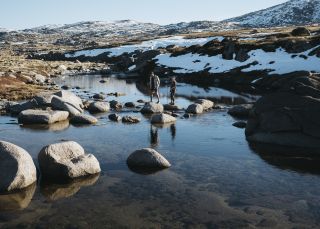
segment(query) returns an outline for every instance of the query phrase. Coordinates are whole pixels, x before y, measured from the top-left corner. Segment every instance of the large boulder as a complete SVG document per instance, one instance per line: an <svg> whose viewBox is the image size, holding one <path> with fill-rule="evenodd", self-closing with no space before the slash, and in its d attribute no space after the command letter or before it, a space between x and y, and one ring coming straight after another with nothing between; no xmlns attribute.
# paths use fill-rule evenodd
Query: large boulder
<svg viewBox="0 0 320 229"><path fill-rule="evenodd" d="M141 113L146 114L162 113L164 110L164 108L162 104L158 103L148 102L148 104L147 102L141 110Z"/></svg>
<svg viewBox="0 0 320 229"><path fill-rule="evenodd" d="M18 117L18 122L22 124L52 124L58 122L67 120L69 116L69 113L65 111L60 111L42 110L25 110L20 113Z"/></svg>
<svg viewBox="0 0 320 229"><path fill-rule="evenodd" d="M48 145L41 150L38 156L39 165L43 176L48 177L66 179L70 179L96 174L101 172L100 165L97 159L91 154L86 154L83 148L77 143L72 141L67 141L69 142L65 142Z"/></svg>
<svg viewBox="0 0 320 229"><path fill-rule="evenodd" d="M288 146L296 146L310 148L320 148L320 99L307 95L301 95L294 90L274 93L261 98L255 105L248 121L246 129L246 135L248 140L254 142L270 143Z"/></svg>
<svg viewBox="0 0 320 229"><path fill-rule="evenodd" d="M8 142L0 141L0 192L13 191L13 190L26 188L35 182L37 178L36 173L36 168L32 159L30 155L25 150L20 147Z"/></svg>
<svg viewBox="0 0 320 229"><path fill-rule="evenodd" d="M138 150L134 152L128 157L127 162L128 166L134 168L159 168L159 169L172 167L171 166L171 165L167 159L165 158L159 153L153 149L149 148L143 148L145 149Z"/></svg>
<svg viewBox="0 0 320 229"><path fill-rule="evenodd" d="M162 124L171 123L176 121L176 118L170 115L166 114L162 114L164 113L160 114L156 114L152 116L151 121L152 124Z"/></svg>
<svg viewBox="0 0 320 229"><path fill-rule="evenodd" d="M108 112L110 109L110 104L106 102L93 102L89 104L88 109L91 113L97 113Z"/></svg>
<svg viewBox="0 0 320 229"><path fill-rule="evenodd" d="M68 91L59 91L53 95L51 103L53 109L58 110L68 111L71 115L77 115L83 113L83 104L81 98L77 96L73 93Z"/></svg>
<svg viewBox="0 0 320 229"><path fill-rule="evenodd" d="M194 114L199 114L203 113L204 109L202 105L200 104L194 103L196 104L193 104L189 105L186 111L187 113Z"/></svg>
<svg viewBox="0 0 320 229"><path fill-rule="evenodd" d="M39 106L51 106L51 103L53 95L52 93L41 93L37 95L34 98L35 102L36 101Z"/></svg>
<svg viewBox="0 0 320 229"><path fill-rule="evenodd" d="M206 99L199 99L194 102L201 105L202 105L204 110L206 110L210 109L214 107L214 102L211 101Z"/></svg>

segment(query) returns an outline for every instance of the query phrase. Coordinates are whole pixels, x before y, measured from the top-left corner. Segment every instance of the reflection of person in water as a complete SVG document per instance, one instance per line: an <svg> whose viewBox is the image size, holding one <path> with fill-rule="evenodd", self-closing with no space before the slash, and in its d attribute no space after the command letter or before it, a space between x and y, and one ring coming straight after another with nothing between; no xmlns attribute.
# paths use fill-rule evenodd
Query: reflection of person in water
<svg viewBox="0 0 320 229"><path fill-rule="evenodd" d="M172 135L172 140L174 140L176 136L176 128L175 124L172 124L170 127L171 137Z"/></svg>
<svg viewBox="0 0 320 229"><path fill-rule="evenodd" d="M170 104L173 105L175 105L175 99L176 89L177 83L175 78L174 76L171 80L170 91L170 96L171 100Z"/></svg>
<svg viewBox="0 0 320 229"><path fill-rule="evenodd" d="M153 126L154 125L151 125L150 130L150 143L152 147L158 146L159 145L159 141L158 128Z"/></svg>

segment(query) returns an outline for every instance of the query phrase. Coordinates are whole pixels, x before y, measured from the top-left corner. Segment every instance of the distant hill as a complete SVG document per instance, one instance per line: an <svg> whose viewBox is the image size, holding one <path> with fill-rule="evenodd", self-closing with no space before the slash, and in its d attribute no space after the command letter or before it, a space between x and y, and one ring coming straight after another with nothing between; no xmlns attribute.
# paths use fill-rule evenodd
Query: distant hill
<svg viewBox="0 0 320 229"><path fill-rule="evenodd" d="M257 27L273 27L277 26L300 25L304 25L309 24L320 23L320 0L292 0L279 5L278 5L262 10L250 13L242 16L229 19L224 22L232 22L237 23L242 26Z"/></svg>

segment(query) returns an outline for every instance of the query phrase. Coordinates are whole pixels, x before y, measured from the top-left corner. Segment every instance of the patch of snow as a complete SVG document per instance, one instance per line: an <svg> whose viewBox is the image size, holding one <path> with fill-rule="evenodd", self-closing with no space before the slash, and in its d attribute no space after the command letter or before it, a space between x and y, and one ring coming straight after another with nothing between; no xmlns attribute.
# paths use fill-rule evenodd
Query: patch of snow
<svg viewBox="0 0 320 229"><path fill-rule="evenodd" d="M218 40L220 41L224 39L221 36L217 37L199 38L191 39L186 39L182 36L175 36L173 37L156 39L154 40L145 41L139 44L119 46L119 47L99 49L87 50L83 50L72 53L65 54L65 57L69 58L74 57L78 57L83 55L85 56L92 57L97 56L104 53L109 53L109 56L117 56L121 55L125 53L131 53L137 50L145 51L150 50L156 49L162 47L164 48L170 45L175 45L183 47L189 47L193 45L202 45L210 41L214 40Z"/></svg>
<svg viewBox="0 0 320 229"><path fill-rule="evenodd" d="M129 67L128 70L131 71L135 69L136 67L136 65L133 65Z"/></svg>
<svg viewBox="0 0 320 229"><path fill-rule="evenodd" d="M320 45L310 50L300 53L296 53L296 57L292 59L292 55L281 48L278 49L274 52L266 52L261 49L253 50L248 53L250 57L246 62L239 62L235 60L226 60L222 58L222 55L210 56L190 53L172 58L170 54L161 54L154 58L157 62L158 65L162 65L168 67L177 68L174 73L190 73L202 71L205 69L210 68L209 73L226 73L236 68L243 67L257 61L258 65L252 65L242 70L242 72L246 72L264 70L269 70L269 73L278 74L283 74L298 71L315 71L320 72L320 60L317 56L308 56L310 52ZM309 57L306 59L299 55L303 55ZM273 64L270 63L272 60Z"/></svg>

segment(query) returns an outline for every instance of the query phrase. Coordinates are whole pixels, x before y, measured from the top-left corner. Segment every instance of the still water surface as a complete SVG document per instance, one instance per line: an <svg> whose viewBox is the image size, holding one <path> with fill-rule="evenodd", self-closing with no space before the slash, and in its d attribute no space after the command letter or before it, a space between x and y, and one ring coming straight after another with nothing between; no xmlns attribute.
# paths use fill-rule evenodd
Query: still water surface
<svg viewBox="0 0 320 229"><path fill-rule="evenodd" d="M216 110L188 119L178 119L176 124L159 127L152 126L148 117L129 111L124 113L141 117L142 123L131 125L110 122L107 117L109 113L96 115L100 118L98 125L92 126L77 127L65 122L46 127L23 127L16 124L15 118L4 116L0 117L1 140L9 141L26 149L37 163L37 155L43 146L63 140L73 140L79 142L86 150L98 157L103 172L98 176L81 179L69 184L54 184L39 180L38 184L24 191L8 195L0 195L0 228L316 228L320 227L320 189L319 162L306 158L294 158L270 156L270 152L277 155L281 151L293 152L297 150L278 149L262 146L250 146L245 139L244 130L231 126L236 120L228 115L225 110ZM64 84L83 87L76 92L87 98L96 92L126 92L126 96L106 98L126 102L147 99L142 85L111 78L104 84L99 83L100 76L78 76L64 79ZM164 155L172 164L172 168L152 174L141 174L131 171L126 164L126 157L135 150L144 147L153 147ZM256 98L245 94L239 95L233 92L217 88L204 89L189 85L181 84L178 88L179 97L177 101L180 106L185 107L190 103L188 92L201 97L219 98L223 97L225 101L251 100ZM162 102L166 102L166 88L161 88Z"/></svg>

